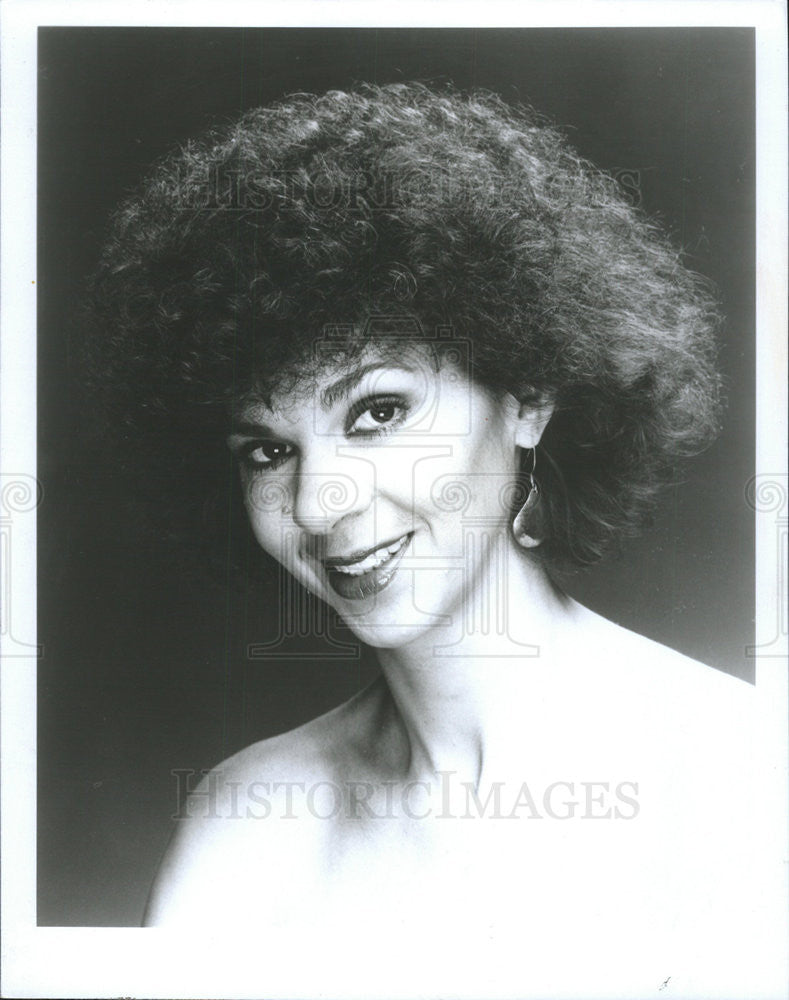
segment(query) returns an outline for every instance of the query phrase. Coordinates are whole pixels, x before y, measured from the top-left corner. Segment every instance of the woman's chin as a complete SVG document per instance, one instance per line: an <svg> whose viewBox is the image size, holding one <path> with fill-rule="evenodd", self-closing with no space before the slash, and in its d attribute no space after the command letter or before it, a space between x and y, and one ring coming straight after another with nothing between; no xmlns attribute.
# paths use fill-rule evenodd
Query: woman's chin
<svg viewBox="0 0 789 1000"><path fill-rule="evenodd" d="M333 602L334 608L339 614L347 628L361 641L371 647L380 649L401 647L409 644L432 627L432 623L427 616L421 616L421 620L418 612L413 612L408 617L393 615L390 608L385 614L379 609L349 611L348 607L337 607L338 602Z"/></svg>
<svg viewBox="0 0 789 1000"><path fill-rule="evenodd" d="M347 628L360 640L371 647L380 649L403 647L428 632L435 629L436 625L443 622L442 616L419 610L413 598L413 592L409 586L401 595L388 594L385 600L383 594L373 595L364 601L348 602L334 596L330 601L332 607L338 614Z"/></svg>
<svg viewBox="0 0 789 1000"><path fill-rule="evenodd" d="M395 627L381 627L361 628L348 625L357 639L373 649L395 649L404 647L416 638L414 630L399 629Z"/></svg>

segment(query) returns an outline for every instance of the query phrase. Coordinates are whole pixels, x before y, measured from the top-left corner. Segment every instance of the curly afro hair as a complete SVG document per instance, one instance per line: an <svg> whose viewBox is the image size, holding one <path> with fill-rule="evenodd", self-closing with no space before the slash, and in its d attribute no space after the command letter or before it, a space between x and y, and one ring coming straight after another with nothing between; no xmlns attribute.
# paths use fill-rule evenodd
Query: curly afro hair
<svg viewBox="0 0 789 1000"><path fill-rule="evenodd" d="M511 392L524 402L551 399L556 407L541 444L540 468L546 537L539 551L550 569L590 564L642 523L679 458L702 449L717 429L719 384L714 365L715 299L654 224L629 204L615 182L578 157L558 132L525 107L512 108L493 95L397 84L291 97L271 107L259 108L167 157L115 214L109 239L90 285L92 371L105 425L121 445L119 466L131 473L172 529L216 528L225 535L238 498L224 443L231 403L253 390L264 400L308 375L314 343L329 327L345 331L334 343L337 355L352 361L370 340L369 317L405 317L418 334L442 328L472 345L472 375L482 385Z"/></svg>

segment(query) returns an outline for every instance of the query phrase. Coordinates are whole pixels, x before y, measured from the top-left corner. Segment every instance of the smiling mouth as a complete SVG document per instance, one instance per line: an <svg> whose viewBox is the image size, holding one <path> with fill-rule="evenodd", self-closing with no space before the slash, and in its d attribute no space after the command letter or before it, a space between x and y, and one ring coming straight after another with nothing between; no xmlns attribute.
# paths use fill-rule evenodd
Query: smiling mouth
<svg viewBox="0 0 789 1000"><path fill-rule="evenodd" d="M331 558L324 560L329 582L333 590L345 599L358 600L368 597L384 589L392 580L413 536L412 531L389 543L353 556L352 560Z"/></svg>

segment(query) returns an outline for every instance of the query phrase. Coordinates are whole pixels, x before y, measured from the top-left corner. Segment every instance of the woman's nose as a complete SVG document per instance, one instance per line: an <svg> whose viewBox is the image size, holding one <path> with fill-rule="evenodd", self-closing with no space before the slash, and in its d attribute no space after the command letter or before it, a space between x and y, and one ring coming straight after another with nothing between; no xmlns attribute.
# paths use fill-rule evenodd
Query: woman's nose
<svg viewBox="0 0 789 1000"><path fill-rule="evenodd" d="M375 468L372 462L366 459L341 454L338 444L329 439L318 448L301 457L293 488L294 494L293 519L303 530L316 535L328 534L341 519L349 515L363 511L370 505L375 489Z"/></svg>

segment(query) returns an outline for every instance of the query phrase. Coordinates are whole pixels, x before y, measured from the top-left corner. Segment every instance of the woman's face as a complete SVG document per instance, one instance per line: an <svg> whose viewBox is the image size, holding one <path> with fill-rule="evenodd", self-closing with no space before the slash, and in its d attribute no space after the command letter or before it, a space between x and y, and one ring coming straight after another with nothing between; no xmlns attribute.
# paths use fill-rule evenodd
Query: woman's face
<svg viewBox="0 0 789 1000"><path fill-rule="evenodd" d="M519 465L518 448L536 445L547 418L546 413L522 408L511 394L498 395L474 383L457 363L438 363L429 351L410 345L394 359L371 348L350 368L329 367L286 398L273 398L271 408L252 402L239 406L228 443L239 462L247 512L258 543L304 585L334 607L358 637L374 647L393 647L408 643L425 630L454 620L477 576L485 571L479 540L492 551L496 544L510 544L510 508Z"/></svg>

